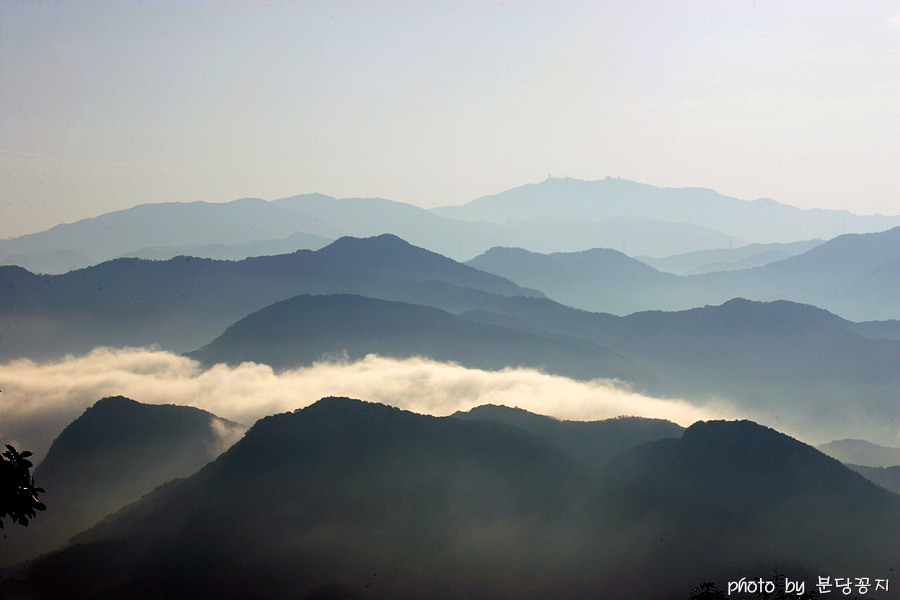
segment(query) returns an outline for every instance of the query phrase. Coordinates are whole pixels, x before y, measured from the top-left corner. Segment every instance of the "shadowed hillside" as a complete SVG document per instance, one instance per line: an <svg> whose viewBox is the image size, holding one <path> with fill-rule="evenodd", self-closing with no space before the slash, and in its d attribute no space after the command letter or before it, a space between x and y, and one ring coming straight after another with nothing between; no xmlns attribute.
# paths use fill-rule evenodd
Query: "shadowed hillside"
<svg viewBox="0 0 900 600"><path fill-rule="evenodd" d="M46 457L34 470L35 478L46 491L42 498L49 508L25 530L9 531L9 542L4 541L2 557L4 564L11 564L61 546L72 536L171 479L190 476L216 457L241 436L245 427L195 408L169 405L146 405L121 397L109 397L97 402L63 430L52 445Z"/></svg>
<svg viewBox="0 0 900 600"><path fill-rule="evenodd" d="M857 321L900 319L900 276L900 226L880 233L842 235L796 255L755 268L722 271L690 276L680 276L661 272L637 260L608 249L596 249L572 253L540 254L519 249L495 248L471 260L466 264L509 279L521 285L540 290L556 301L586 310L626 314L646 310L681 310L704 305L721 303L735 297L764 301L785 300L814 305Z"/></svg>
<svg viewBox="0 0 900 600"><path fill-rule="evenodd" d="M569 339L469 321L435 308L350 295L301 296L272 305L241 320L208 345L188 355L208 365L219 363L237 364L246 361L260 362L279 368L307 365L324 357L355 360L370 354L399 358L421 356L440 361L452 361L469 367L496 370L509 366L529 366L584 379L600 377L616 377L633 380L641 378L641 368L634 363L599 345L578 339Z"/></svg>
<svg viewBox="0 0 900 600"><path fill-rule="evenodd" d="M684 598L697 582L756 575L761 565L811 580L817 574L855 571L882 578L899 565L896 546L900 499L812 448L767 428L748 422L699 422L677 437L633 447L596 476L560 448L511 425L483 420L427 417L389 407L330 397L300 411L263 418L230 450L189 479L165 487L78 537L79 545L41 559L13 574L10 598L182 598L311 597L329 590L355 598L363 594L400 600L441 597L446 599L639 597L649 599Z"/></svg>
<svg viewBox="0 0 900 600"><path fill-rule="evenodd" d="M143 346L155 343L174 351L188 351L208 342L235 321L272 303L304 293L354 293L437 306L451 311L478 308L482 298L495 294L541 296L496 276L485 273L407 243L393 235L362 239L343 238L317 251L300 251L286 255L258 257L236 262L180 257L163 262L123 258L59 276L35 275L17 267L0 267L0 285L5 292L0 298L0 360L24 356L36 359L85 352L98 345Z"/></svg>
<svg viewBox="0 0 900 600"><path fill-rule="evenodd" d="M893 542L900 533L900 498L864 479L837 461L774 430L746 421L700 421L686 430L681 438L661 440L632 451L611 464L605 478L604 499L617 507L620 518L643 536L631 541L652 548L644 559L660 580L679 581L685 590L694 581L737 579L775 570L814 582L816 574L866 572L880 578L889 578L900 564L900 551ZM647 576L640 567L632 571L634 577Z"/></svg>
<svg viewBox="0 0 900 600"><path fill-rule="evenodd" d="M895 493L900 495L900 465L888 467L872 467L861 465L857 465L846 463L849 468L859 473L867 479L878 485Z"/></svg>
<svg viewBox="0 0 900 600"><path fill-rule="evenodd" d="M621 417L597 421L568 421L535 414L521 409L492 405L484 405L465 412L456 412L454 418L490 420L501 422L524 430L562 449L584 466L596 472L606 469L609 461L619 454L639 445L666 438L680 437L685 428L669 421L637 417Z"/></svg>
<svg viewBox="0 0 900 600"><path fill-rule="evenodd" d="M466 318L487 323L512 324L519 328L596 341L643 366L657 383L645 386L648 393L695 399L699 402L724 398L745 410L777 418L780 426L815 437L835 436L834 432L876 439L894 439L899 425L895 399L900 395L900 343L892 338L894 322L873 323L860 334L858 325L815 307L788 302L755 302L737 298L721 305L676 312L647 311L622 317L579 311L542 299L514 297L497 299L485 310L462 313Z"/></svg>

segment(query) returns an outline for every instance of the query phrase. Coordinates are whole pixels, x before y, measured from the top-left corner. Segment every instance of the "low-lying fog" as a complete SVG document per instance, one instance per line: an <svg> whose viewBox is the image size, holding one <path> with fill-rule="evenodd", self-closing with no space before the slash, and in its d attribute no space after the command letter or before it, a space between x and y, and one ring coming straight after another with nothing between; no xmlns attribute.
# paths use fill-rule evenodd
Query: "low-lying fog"
<svg viewBox="0 0 900 600"><path fill-rule="evenodd" d="M276 374L269 366L248 362L235 367L219 365L204 370L196 361L167 351L141 348L97 348L88 354L42 363L22 359L0 365L0 441L33 451L38 462L64 427L100 398L119 394L144 403L186 405L205 409L219 416L249 425L264 416L304 407L325 396L347 396L391 405L421 413L441 416L487 403L519 407L533 412L571 420L596 420L623 415L669 419L686 427L697 420L744 417L726 402L698 407L682 399L653 398L635 392L622 382L601 379L583 382L522 368L491 372L418 358L399 360L370 355L357 362L334 360Z"/></svg>

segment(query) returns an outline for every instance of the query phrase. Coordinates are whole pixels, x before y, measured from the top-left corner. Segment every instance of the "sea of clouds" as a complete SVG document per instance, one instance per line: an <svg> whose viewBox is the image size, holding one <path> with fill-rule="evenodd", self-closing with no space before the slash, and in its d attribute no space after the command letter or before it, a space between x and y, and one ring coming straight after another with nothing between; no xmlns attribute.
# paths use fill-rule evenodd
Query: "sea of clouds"
<svg viewBox="0 0 900 600"><path fill-rule="evenodd" d="M488 403L511 406L563 419L592 420L628 415L667 419L686 426L698 420L741 417L729 403L697 406L681 399L653 398L633 391L623 382L605 379L584 382L519 367L492 372L420 358L397 360L372 355L354 362L336 359L278 373L265 364L245 363L237 366L217 365L207 369L191 358L152 348L98 348L87 354L42 363L24 359L0 364L0 442L33 451L38 462L59 433L98 399L119 394L143 403L193 406L248 426L261 417L302 408L326 396L346 396L390 405L420 413L442 416Z"/></svg>

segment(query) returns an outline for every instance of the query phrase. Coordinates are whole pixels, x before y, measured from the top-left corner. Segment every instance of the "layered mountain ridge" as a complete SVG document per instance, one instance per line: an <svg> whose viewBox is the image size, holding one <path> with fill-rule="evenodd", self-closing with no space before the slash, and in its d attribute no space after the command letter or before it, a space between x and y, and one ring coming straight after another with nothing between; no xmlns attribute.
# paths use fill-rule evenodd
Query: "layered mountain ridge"
<svg viewBox="0 0 900 600"><path fill-rule="evenodd" d="M900 499L803 443L751 422L699 422L680 435L624 448L600 470L590 470L564 449L534 433L494 419L430 417L346 398L327 398L301 410L261 419L238 443L191 478L163 488L76 538L78 544L22 567L8 586L10 598L108 598L193 597L240 598L249 594L298 597L329 584L398 599L441 596L447 598L595 598L599 594L636 594L646 598L684 597L700 579L721 581L738 573L753 573L763 564L811 580L820 573L864 570L873 577L886 577L900 558L892 541L899 532Z"/></svg>
<svg viewBox="0 0 900 600"><path fill-rule="evenodd" d="M610 178L594 182L552 178L457 206L429 210L380 198L334 198L320 194L307 194L271 201L249 198L220 203L172 203L144 204L0 242L0 264L17 264L37 273L57 274L123 256L166 258L193 252L215 258L246 258L257 252L267 253L319 248L328 240L392 233L413 243L459 260L466 260L496 246L519 247L542 253L579 251L597 247L613 248L631 255L667 256L694 251L728 248L747 244L833 238L840 234L876 232L900 225L900 217L858 216L845 211L803 210L769 200L743 201L699 188L663 188ZM295 236L286 249L283 240Z"/></svg>
<svg viewBox="0 0 900 600"><path fill-rule="evenodd" d="M642 262L610 249L596 249L573 253L542 254L509 248L495 248L467 262L471 266L509 279L521 285L540 290L556 301L586 310L624 315L643 310L681 310L709 304L718 304L735 297L766 301L787 300L814 305L857 321L900 319L900 306L896 301L900 292L900 226L883 232L842 235L796 255L758 267L706 273L701 275L681 276L658 271Z"/></svg>
<svg viewBox="0 0 900 600"><path fill-rule="evenodd" d="M0 358L61 356L68 352L85 352L98 345L141 346L155 343L177 351L192 350L212 339L235 321L270 304L299 294L348 293L433 305L452 310L478 308L480 295L500 294L537 296L541 294L410 244L394 236L384 235L360 241L345 237L317 251L300 251L286 255L250 258L239 262L180 257L164 261L119 259L60 275L34 275L18 267L0 267L0 283L5 291L0 300Z"/></svg>

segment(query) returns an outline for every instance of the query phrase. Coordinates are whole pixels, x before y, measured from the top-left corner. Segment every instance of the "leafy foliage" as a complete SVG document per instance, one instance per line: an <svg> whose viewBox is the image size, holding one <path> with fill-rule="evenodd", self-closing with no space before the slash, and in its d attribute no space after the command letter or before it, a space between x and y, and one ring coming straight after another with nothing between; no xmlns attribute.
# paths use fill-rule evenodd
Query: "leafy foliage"
<svg viewBox="0 0 900 600"><path fill-rule="evenodd" d="M731 597L735 597L744 600L819 600L819 596L815 589L805 592L788 591L785 575L775 571L771 579L774 589L769 592L761 590L740 596L734 596L719 589L715 583L709 582L703 582L692 590L688 600L725 600Z"/></svg>
<svg viewBox="0 0 900 600"><path fill-rule="evenodd" d="M724 592L718 589L715 583L709 582L703 582L692 590L688 600L725 600L726 597Z"/></svg>
<svg viewBox="0 0 900 600"><path fill-rule="evenodd" d="M33 454L29 451L19 453L13 446L6 444L7 451L0 454L0 528L4 528L3 519L7 517L11 518L12 522L28 526L29 520L35 517L37 512L46 510L46 506L38 500L38 493L44 493L44 489L37 487L31 474L32 463L28 458Z"/></svg>

